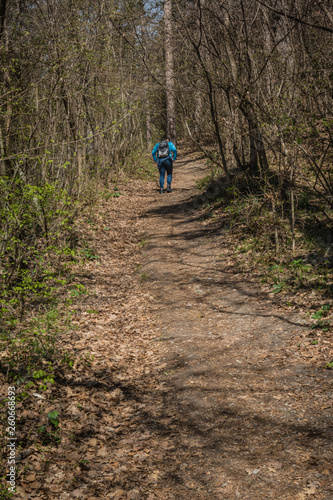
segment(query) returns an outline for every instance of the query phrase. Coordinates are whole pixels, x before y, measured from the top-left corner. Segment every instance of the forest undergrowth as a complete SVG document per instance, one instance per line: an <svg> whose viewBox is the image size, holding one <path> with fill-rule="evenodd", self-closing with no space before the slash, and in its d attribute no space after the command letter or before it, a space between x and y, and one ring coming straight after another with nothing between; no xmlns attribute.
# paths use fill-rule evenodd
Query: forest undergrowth
<svg viewBox="0 0 333 500"><path fill-rule="evenodd" d="M0 324L0 375L3 387L10 385L14 386L19 429L17 447L19 462L31 454L31 445L44 456L45 448L59 445L62 439L59 424L59 411L52 408L45 412L41 409L39 418L33 418L36 405L54 401L56 407L57 387L71 373L85 370L89 373L95 357L87 351L83 354L73 347L71 340L77 328L75 318L82 308L87 309L85 313L92 320L99 312L93 307L85 308L84 304L94 299L96 293L91 286L89 268L101 266L101 258L95 236L96 231L100 229L106 238L114 233L114 227L106 220L102 222L97 213L104 208L105 212L112 209L112 202L123 196L122 188L126 189L127 184L145 182L153 176L152 163L145 156L136 162L136 169L124 166L106 183L87 182L80 197L70 195L56 185L49 184L39 187L23 183L20 178L12 180L1 178L3 207L0 211L3 242L2 255L1 305ZM7 410L8 396L1 394L1 442L2 458L6 458L7 420ZM2 486L0 498L11 497L6 481L7 462L3 460L3 466L0 474ZM25 469L18 466L19 482ZM140 248L139 239L135 247Z"/></svg>
<svg viewBox="0 0 333 500"><path fill-rule="evenodd" d="M201 212L201 219L213 230L221 231L229 241L228 256L221 252L220 259L227 258L244 273L244 279L251 276L259 283L263 291L288 310L306 314L309 325L309 340L313 346L322 343L331 344L333 328L333 264L332 229L333 211L323 204L321 193L309 188L309 182L299 182L294 193L294 221L290 200L278 187L279 177L272 167L269 176L263 183L261 179L247 179L238 172L231 187L227 187L223 176L219 169L211 165L210 175L197 182L197 195L191 201ZM326 368L333 369L333 363L331 359L327 359ZM315 185L315 175L309 175L310 184ZM304 345L300 339L300 348Z"/></svg>

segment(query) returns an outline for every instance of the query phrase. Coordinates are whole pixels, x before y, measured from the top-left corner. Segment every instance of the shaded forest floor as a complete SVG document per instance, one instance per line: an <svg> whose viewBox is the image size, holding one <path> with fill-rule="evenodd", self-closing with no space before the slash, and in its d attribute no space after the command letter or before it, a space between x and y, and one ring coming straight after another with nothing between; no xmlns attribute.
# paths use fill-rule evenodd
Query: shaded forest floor
<svg viewBox="0 0 333 500"><path fill-rule="evenodd" d="M155 182L134 181L118 187L123 195L101 204L85 239L91 242L98 257L76 273L76 279L90 292L78 302L71 331L61 337L75 359L72 371L55 372L55 383L42 398L34 397L17 405L19 438L25 445L20 457L20 477L16 497L26 499L175 499L333 499L332 400L333 385L332 372L324 369L333 344L312 345L307 320L303 314L291 311L278 299L260 288L251 273L240 272L231 257L234 244L225 228L205 220L195 205L195 182L208 174L203 160L186 157L176 162L172 194L159 195ZM61 442L57 446L40 442L36 426L47 423L46 414L54 409L59 412Z"/></svg>

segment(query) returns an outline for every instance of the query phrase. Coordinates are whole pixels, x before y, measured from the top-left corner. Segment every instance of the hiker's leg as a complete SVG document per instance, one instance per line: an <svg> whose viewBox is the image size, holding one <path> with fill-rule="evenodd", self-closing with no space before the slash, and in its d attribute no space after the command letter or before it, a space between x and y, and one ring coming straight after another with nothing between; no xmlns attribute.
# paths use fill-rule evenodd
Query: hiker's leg
<svg viewBox="0 0 333 500"><path fill-rule="evenodd" d="M160 179L160 187L162 190L164 186L165 172L165 167L162 163L159 167Z"/></svg>
<svg viewBox="0 0 333 500"><path fill-rule="evenodd" d="M173 163L171 159L168 159L166 167L167 175L167 187L171 189L172 175L173 167Z"/></svg>

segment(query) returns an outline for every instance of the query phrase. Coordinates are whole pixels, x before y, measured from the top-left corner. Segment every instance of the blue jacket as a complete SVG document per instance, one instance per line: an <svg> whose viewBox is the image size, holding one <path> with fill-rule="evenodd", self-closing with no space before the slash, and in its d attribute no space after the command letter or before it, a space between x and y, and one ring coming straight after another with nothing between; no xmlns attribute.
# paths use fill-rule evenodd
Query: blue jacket
<svg viewBox="0 0 333 500"><path fill-rule="evenodd" d="M175 146L174 145L171 141L168 141L169 149L170 153L169 154L173 160L176 160L177 155L177 151ZM154 148L152 152L152 156L153 156L155 162L159 161L156 155L158 151L158 148L160 143L157 143Z"/></svg>

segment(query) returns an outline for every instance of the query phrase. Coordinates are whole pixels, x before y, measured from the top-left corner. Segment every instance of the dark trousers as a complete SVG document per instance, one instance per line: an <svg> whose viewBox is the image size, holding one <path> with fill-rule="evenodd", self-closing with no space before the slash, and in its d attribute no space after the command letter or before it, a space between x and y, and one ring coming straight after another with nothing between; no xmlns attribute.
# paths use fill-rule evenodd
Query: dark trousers
<svg viewBox="0 0 333 500"><path fill-rule="evenodd" d="M158 167L160 175L160 188L163 189L164 185L165 175L167 172L167 186L171 186L172 179L173 163L171 156L166 158L163 158L158 160Z"/></svg>

